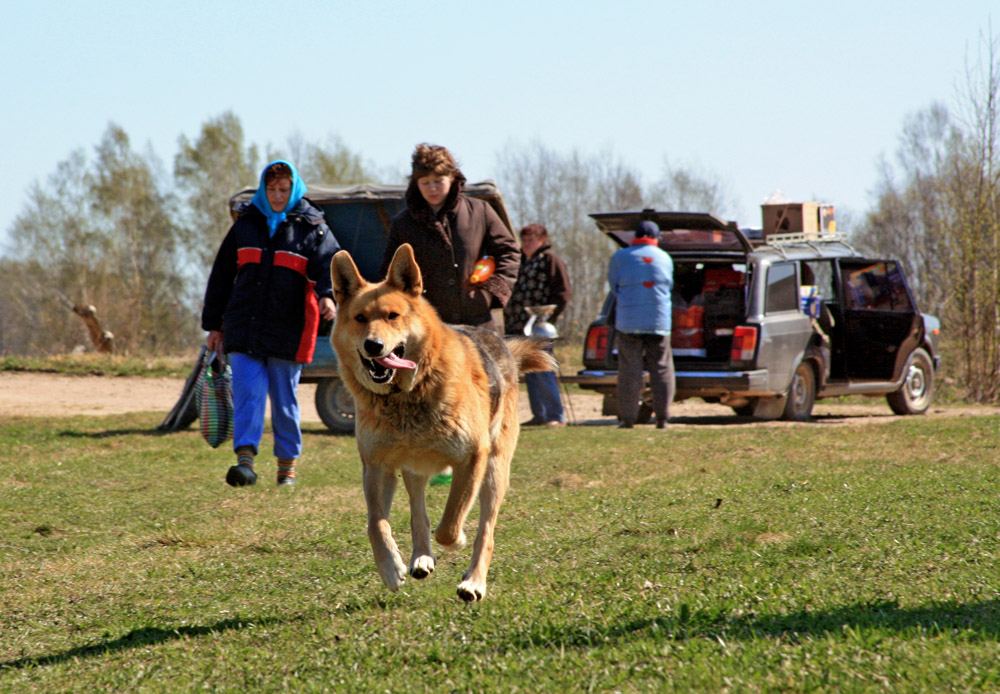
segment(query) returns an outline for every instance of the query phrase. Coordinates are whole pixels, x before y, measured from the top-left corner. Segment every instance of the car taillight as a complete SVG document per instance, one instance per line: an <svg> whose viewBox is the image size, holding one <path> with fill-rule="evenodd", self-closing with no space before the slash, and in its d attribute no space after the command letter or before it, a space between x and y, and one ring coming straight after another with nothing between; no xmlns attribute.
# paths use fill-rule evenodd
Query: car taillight
<svg viewBox="0 0 1000 694"><path fill-rule="evenodd" d="M605 360L607 355L608 338L610 333L610 326L598 326L591 328L588 332L585 345L584 360Z"/></svg>
<svg viewBox="0 0 1000 694"><path fill-rule="evenodd" d="M738 326L734 328L733 335L731 353L731 360L736 361L749 361L753 360L756 348L757 338L758 331L756 327L746 326Z"/></svg>

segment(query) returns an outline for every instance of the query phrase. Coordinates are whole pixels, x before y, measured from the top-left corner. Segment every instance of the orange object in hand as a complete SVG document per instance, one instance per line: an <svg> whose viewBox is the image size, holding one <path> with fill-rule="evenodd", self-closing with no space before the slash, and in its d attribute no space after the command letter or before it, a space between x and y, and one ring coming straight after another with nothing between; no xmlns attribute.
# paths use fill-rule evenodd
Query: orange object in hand
<svg viewBox="0 0 1000 694"><path fill-rule="evenodd" d="M470 284L477 284L483 282L491 276L495 269L495 262L490 256L485 256L478 261L474 267L473 272L469 279Z"/></svg>

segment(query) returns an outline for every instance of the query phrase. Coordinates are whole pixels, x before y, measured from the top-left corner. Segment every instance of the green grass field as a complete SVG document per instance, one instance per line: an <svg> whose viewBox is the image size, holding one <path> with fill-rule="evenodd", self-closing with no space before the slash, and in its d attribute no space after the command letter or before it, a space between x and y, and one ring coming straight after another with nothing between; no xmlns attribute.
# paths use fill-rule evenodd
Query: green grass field
<svg viewBox="0 0 1000 694"><path fill-rule="evenodd" d="M389 594L377 578L366 535L360 469L353 438L328 435L319 425L308 425L296 489L276 489L273 460L262 455L258 486L233 490L222 481L232 452L208 448L195 430L167 435L154 430L163 413L142 413L122 417L0 418L0 692L259 692L971 692L1000 691L1000 521L998 423L995 417L895 418L883 424L850 427L823 423L778 427L675 426L663 433L644 426L626 433L609 426L523 431L500 521L488 595L481 604L465 605L454 593L472 550L440 556L436 573ZM402 487L392 516L398 542L409 557L408 509ZM429 490L433 523L443 504L446 487Z"/></svg>

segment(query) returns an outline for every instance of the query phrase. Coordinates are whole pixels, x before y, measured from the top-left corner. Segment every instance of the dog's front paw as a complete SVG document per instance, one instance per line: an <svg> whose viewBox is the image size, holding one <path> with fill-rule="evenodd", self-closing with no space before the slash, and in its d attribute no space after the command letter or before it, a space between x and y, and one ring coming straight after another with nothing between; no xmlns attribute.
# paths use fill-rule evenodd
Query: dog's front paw
<svg viewBox="0 0 1000 694"><path fill-rule="evenodd" d="M443 537L440 531L436 537L437 540L444 550L448 552L453 552L462 550L467 545L467 538L464 530L460 530L458 536L451 542L443 541L450 539Z"/></svg>
<svg viewBox="0 0 1000 694"><path fill-rule="evenodd" d="M413 558L410 567L409 574L416 579L423 579L430 575L435 570L435 561L432 555L422 555Z"/></svg>
<svg viewBox="0 0 1000 694"><path fill-rule="evenodd" d="M388 589L395 592L404 584L407 573L406 567L397 553L393 553L389 560L385 562L385 566L380 564L378 568L381 579Z"/></svg>
<svg viewBox="0 0 1000 694"><path fill-rule="evenodd" d="M484 598L486 591L486 587L485 583L479 584L469 580L464 580L458 585L457 594L464 602L477 602Z"/></svg>

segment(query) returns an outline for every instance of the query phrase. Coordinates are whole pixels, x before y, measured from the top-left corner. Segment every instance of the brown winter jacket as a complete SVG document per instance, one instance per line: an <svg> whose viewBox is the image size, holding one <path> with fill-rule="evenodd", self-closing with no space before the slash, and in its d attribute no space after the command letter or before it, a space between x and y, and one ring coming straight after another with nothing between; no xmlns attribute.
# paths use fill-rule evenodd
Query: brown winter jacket
<svg viewBox="0 0 1000 694"><path fill-rule="evenodd" d="M487 202L462 194L465 177L459 172L441 209L436 216L421 194L415 182L411 182L405 195L407 207L392 218L380 275L385 276L393 254L402 243L410 243L423 276L424 295L446 323L479 326L497 330L490 311L505 307L518 274L521 252L511 232ZM483 291L468 282L476 262L482 256L491 256L496 264L495 273L480 286L492 295L492 302L488 302Z"/></svg>

